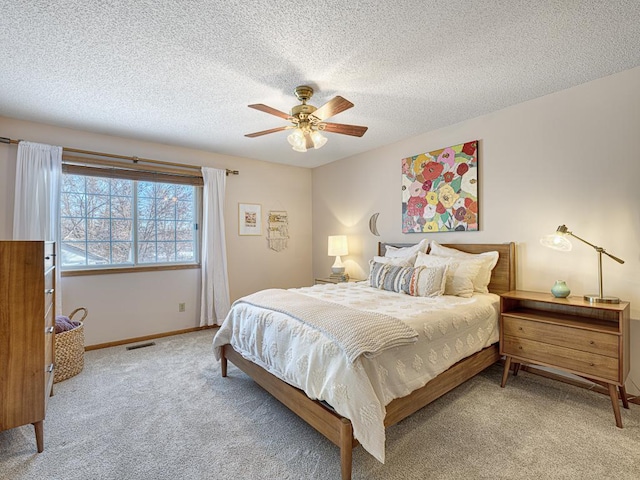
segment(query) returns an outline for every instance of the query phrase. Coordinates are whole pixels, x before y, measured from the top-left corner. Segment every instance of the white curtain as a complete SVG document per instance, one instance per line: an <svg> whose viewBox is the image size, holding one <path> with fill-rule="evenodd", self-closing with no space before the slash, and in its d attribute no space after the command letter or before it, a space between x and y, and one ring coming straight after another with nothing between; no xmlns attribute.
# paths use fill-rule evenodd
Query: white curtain
<svg viewBox="0 0 640 480"><path fill-rule="evenodd" d="M225 170L202 167L202 171L204 183L203 194L203 213L201 267L202 275L201 313L200 326L219 324L224 320L230 308L230 299L228 279L224 219L224 205L226 174Z"/></svg>
<svg viewBox="0 0 640 480"><path fill-rule="evenodd" d="M62 175L62 147L21 141L18 145L16 175L14 212L13 235L13 240L35 240L56 241L56 258L58 267L55 271L56 283L55 293L56 315L60 315L62 311L62 305L60 265L61 258L58 237L61 181Z"/></svg>

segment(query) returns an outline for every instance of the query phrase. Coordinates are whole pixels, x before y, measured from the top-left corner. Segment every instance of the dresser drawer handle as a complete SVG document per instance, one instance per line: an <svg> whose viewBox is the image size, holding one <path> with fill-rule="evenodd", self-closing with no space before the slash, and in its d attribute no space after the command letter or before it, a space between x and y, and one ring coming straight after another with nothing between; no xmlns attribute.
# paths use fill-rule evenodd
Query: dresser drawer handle
<svg viewBox="0 0 640 480"><path fill-rule="evenodd" d="M596 343L592 340L588 343L590 343L590 345L594 345Z"/></svg>
<svg viewBox="0 0 640 480"><path fill-rule="evenodd" d="M45 294L49 294L49 295L53 294L54 290L55 289L47 289L46 291L45 289Z"/></svg>
<svg viewBox="0 0 640 480"><path fill-rule="evenodd" d="M51 364L47 367L45 371L47 372L45 373L49 373L53 372L54 368L54 364L53 363Z"/></svg>
<svg viewBox="0 0 640 480"><path fill-rule="evenodd" d="M520 346L518 348L519 350L523 350L521 349L524 347Z"/></svg>
<svg viewBox="0 0 640 480"><path fill-rule="evenodd" d="M55 331L55 327L54 326L50 326L45 329L45 333L50 334L51 334Z"/></svg>
<svg viewBox="0 0 640 480"><path fill-rule="evenodd" d="M596 365L592 362L590 362L590 366L592 366L592 367Z"/></svg>
<svg viewBox="0 0 640 480"><path fill-rule="evenodd" d="M518 329L519 331L523 331L523 327L519 327Z"/></svg>

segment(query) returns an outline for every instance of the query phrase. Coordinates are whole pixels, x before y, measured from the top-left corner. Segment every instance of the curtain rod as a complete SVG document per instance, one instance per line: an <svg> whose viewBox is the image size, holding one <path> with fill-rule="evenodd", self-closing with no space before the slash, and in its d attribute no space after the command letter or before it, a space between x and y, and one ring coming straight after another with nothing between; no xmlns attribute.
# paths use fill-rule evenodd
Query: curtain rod
<svg viewBox="0 0 640 480"><path fill-rule="evenodd" d="M127 156L77 149L62 147L64 151L111 158L115 158L129 160L136 164L140 162L179 167L190 169L195 169L200 170L201 166L162 161L143 158L135 156ZM18 144L21 140L16 140L5 137L0 137L0 143L11 144ZM237 170L226 169L226 175L239 175L239 171Z"/></svg>

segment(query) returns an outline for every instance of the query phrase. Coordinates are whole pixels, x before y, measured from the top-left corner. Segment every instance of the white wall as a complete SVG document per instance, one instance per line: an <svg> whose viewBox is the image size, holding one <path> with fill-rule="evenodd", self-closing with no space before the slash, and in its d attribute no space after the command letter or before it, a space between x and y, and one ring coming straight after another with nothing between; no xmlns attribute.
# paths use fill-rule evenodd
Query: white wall
<svg viewBox="0 0 640 480"><path fill-rule="evenodd" d="M264 288L305 286L312 284L311 265L311 195L312 170L304 168L287 166L208 152L98 134L0 117L0 136L103 152L175 162L239 170L241 175L227 177L225 216L231 300ZM90 309L85 327L86 345L92 345L195 327L199 324L200 269L87 276L63 278L63 310L67 313L79 305ZM285 210L289 214L290 240L288 249L278 253L268 249L266 236L238 236L238 203L256 203L262 205L263 228L266 228L268 210ZM12 239L14 182L17 146L0 144L0 239ZM186 312L178 313L179 302L186 302Z"/></svg>
<svg viewBox="0 0 640 480"><path fill-rule="evenodd" d="M342 233L349 235L350 255L343 258L351 277L366 278L368 261L375 253L378 240L416 242L422 238L433 238L443 243L517 242L517 285L519 289L548 291L556 279L565 279L574 294L597 293L597 254L592 248L574 240L572 252L564 253L542 247L539 242L541 236L554 232L558 225L565 224L578 235L625 260L624 266L603 257L604 292L631 302L631 358L632 368L627 388L638 393L640 382L640 287L640 157L638 146L640 129L640 67L422 135L313 170L313 226L314 232L313 269L316 276L326 274L332 262L326 251L326 235ZM401 233L401 158L479 139L480 232L439 233L434 235ZM381 237L376 237L369 232L368 219L374 212L380 212L378 227Z"/></svg>

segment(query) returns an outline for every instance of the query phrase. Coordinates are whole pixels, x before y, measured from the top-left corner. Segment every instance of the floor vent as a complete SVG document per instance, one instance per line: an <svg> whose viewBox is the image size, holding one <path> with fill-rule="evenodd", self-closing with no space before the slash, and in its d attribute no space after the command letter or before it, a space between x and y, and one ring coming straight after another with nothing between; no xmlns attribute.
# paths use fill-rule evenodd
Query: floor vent
<svg viewBox="0 0 640 480"><path fill-rule="evenodd" d="M156 345L155 344L155 342L145 342L147 343L136 344L138 345L127 346L126 349L129 350L137 349L147 347Z"/></svg>

